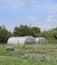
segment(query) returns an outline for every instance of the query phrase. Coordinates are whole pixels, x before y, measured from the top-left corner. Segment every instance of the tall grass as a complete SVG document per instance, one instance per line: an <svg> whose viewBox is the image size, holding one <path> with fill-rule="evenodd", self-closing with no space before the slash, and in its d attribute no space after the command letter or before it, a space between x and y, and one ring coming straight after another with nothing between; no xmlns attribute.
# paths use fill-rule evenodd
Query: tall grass
<svg viewBox="0 0 57 65"><path fill-rule="evenodd" d="M57 64L57 44L47 44L45 45L45 44L37 44L37 45L8 45L8 44L4 45L4 48L3 48L3 45L0 45L0 65L56 65ZM8 51L8 50L6 50L7 47L11 47L11 48L14 48L14 51ZM49 58L46 60L46 58ZM40 60L39 60L40 59ZM44 59L45 59L45 60ZM43 61L44 60L44 61Z"/></svg>

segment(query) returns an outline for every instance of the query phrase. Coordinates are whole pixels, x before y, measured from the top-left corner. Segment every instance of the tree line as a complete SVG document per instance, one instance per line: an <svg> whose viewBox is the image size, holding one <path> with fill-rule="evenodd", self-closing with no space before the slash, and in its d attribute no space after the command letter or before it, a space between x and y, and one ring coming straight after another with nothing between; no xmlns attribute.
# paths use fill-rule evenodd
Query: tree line
<svg viewBox="0 0 57 65"><path fill-rule="evenodd" d="M56 40L57 38L57 27L51 30L41 32L40 28L36 27L33 27L25 25L20 25L18 28L17 25L14 29L13 33L11 33L11 32L7 30L5 26L0 26L0 43L6 43L9 37L10 38L12 36L18 36L16 37L21 36L27 36L40 37L44 37L48 39L51 39Z"/></svg>

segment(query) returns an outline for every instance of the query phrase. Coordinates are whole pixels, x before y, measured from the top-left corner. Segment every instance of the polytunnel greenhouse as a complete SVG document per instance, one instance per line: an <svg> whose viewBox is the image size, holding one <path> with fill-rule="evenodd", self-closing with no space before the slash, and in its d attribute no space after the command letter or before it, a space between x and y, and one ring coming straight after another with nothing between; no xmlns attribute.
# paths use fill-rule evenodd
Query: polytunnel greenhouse
<svg viewBox="0 0 57 65"><path fill-rule="evenodd" d="M10 44L35 44L36 42L35 38L31 36L25 36L23 37L13 37L9 38L7 43Z"/></svg>
<svg viewBox="0 0 57 65"><path fill-rule="evenodd" d="M47 38L41 37L37 38L35 38L36 42L36 44L47 44L48 43L46 39Z"/></svg>

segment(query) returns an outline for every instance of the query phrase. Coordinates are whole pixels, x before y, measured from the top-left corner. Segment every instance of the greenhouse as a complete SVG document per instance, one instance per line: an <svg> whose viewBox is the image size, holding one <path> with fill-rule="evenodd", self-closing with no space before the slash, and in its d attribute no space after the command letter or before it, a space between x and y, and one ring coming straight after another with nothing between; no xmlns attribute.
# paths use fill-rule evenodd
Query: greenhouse
<svg viewBox="0 0 57 65"><path fill-rule="evenodd" d="M25 36L23 37L13 37L9 38L7 43L10 44L35 44L36 42L35 38L31 36Z"/></svg>
<svg viewBox="0 0 57 65"><path fill-rule="evenodd" d="M37 38L35 38L36 42L36 44L47 44L48 43L46 39L47 38L41 37Z"/></svg>

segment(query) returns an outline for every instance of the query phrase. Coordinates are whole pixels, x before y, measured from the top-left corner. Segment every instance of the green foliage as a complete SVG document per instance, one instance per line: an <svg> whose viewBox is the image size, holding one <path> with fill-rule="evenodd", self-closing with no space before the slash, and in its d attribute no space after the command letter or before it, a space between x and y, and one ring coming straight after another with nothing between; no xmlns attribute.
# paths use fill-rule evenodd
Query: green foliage
<svg viewBox="0 0 57 65"><path fill-rule="evenodd" d="M13 35L16 36L25 36L30 35L29 32L30 32L30 28L29 27L25 25L26 26L20 25L20 27L15 27Z"/></svg>
<svg viewBox="0 0 57 65"><path fill-rule="evenodd" d="M40 33L39 34L40 37L45 37L48 41L49 44L57 44L57 28L54 28L54 29L46 31L44 31Z"/></svg>
<svg viewBox="0 0 57 65"><path fill-rule="evenodd" d="M32 36L37 37L38 35L39 32L40 34L40 28L34 27L29 27L26 25L20 25L20 27L15 27L13 34L15 36Z"/></svg>
<svg viewBox="0 0 57 65"><path fill-rule="evenodd" d="M33 27L32 26L31 31L34 37L38 37L40 32L42 32L39 30L41 29L37 27Z"/></svg>
<svg viewBox="0 0 57 65"><path fill-rule="evenodd" d="M57 36L57 28L55 28L49 31L48 30L49 35L49 38L53 39L57 39L54 37Z"/></svg>
<svg viewBox="0 0 57 65"><path fill-rule="evenodd" d="M7 30L6 29L4 26L0 26L0 43L3 42L1 43L6 43L8 39L11 35L11 33Z"/></svg>
<svg viewBox="0 0 57 65"><path fill-rule="evenodd" d="M48 38L49 35L47 31L44 31L39 33L39 37L43 37Z"/></svg>
<svg viewBox="0 0 57 65"><path fill-rule="evenodd" d="M55 39L50 38L48 39L47 39L49 44L57 44L57 40Z"/></svg>

